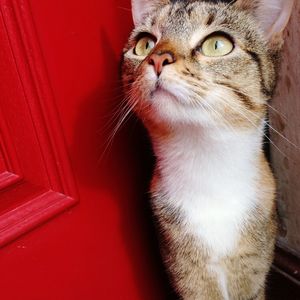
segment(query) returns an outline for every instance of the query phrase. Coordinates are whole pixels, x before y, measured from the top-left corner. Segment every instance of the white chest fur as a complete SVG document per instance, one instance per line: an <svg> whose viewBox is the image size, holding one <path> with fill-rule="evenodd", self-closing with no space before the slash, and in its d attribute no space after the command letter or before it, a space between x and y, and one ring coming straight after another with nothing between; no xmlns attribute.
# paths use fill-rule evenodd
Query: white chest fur
<svg viewBox="0 0 300 300"><path fill-rule="evenodd" d="M168 201L168 205L178 208L183 213L186 230L198 238L200 242L210 248L215 257L221 257L232 252L239 239L242 226L251 210L254 206L257 198L256 181L258 170L258 155L260 147L261 139L256 129L256 132L228 134L217 136L212 133L207 134L183 132L170 141L155 144L154 146L158 161L157 167L162 175L159 184L159 191L166 195L162 201Z"/></svg>

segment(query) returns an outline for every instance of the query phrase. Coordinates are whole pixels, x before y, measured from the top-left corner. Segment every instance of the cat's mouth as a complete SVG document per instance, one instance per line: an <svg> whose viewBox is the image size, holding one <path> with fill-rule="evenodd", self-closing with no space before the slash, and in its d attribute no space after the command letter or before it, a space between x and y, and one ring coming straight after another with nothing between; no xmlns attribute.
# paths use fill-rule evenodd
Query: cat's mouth
<svg viewBox="0 0 300 300"><path fill-rule="evenodd" d="M155 84L155 89L154 87L155 92L157 90L165 90L165 88L163 82L159 79L158 79Z"/></svg>
<svg viewBox="0 0 300 300"><path fill-rule="evenodd" d="M176 97L173 92L160 81L162 80L157 80L157 82L155 84L154 88L151 92L151 97L154 97L160 95L168 96L173 98L177 98Z"/></svg>

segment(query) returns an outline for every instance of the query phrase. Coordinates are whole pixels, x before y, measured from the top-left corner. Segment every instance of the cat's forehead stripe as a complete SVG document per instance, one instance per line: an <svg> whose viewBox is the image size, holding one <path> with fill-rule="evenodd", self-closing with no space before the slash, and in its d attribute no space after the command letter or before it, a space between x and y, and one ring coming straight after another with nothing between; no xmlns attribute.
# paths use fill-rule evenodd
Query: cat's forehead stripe
<svg viewBox="0 0 300 300"><path fill-rule="evenodd" d="M205 28L206 30L205 26L202 25L202 26L193 33L189 41L189 45L191 48L192 49L196 47L201 39L203 39L205 32Z"/></svg>
<svg viewBox="0 0 300 300"><path fill-rule="evenodd" d="M214 22L215 18L215 15L211 13L207 16L206 22L205 20L205 25L209 26L210 25Z"/></svg>
<svg viewBox="0 0 300 300"><path fill-rule="evenodd" d="M161 38L161 31L158 24L156 23L151 27L151 31L153 35L158 39L156 40L160 40Z"/></svg>

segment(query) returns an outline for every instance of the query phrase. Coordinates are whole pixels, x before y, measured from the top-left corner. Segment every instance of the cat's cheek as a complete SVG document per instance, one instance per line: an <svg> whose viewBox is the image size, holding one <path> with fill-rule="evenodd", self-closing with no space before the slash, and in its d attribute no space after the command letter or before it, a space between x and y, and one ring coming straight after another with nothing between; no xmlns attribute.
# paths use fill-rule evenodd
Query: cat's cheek
<svg viewBox="0 0 300 300"><path fill-rule="evenodd" d="M143 101L151 101L152 99L153 91L155 90L157 79L157 77L153 71L152 72L150 68L143 68L139 77L137 80L138 84L138 88L142 96L141 99Z"/></svg>
<svg viewBox="0 0 300 300"><path fill-rule="evenodd" d="M145 66L143 68L143 76L148 82L151 86L155 86L156 82L157 82L158 78L155 72L154 71L153 67L147 64L145 64Z"/></svg>

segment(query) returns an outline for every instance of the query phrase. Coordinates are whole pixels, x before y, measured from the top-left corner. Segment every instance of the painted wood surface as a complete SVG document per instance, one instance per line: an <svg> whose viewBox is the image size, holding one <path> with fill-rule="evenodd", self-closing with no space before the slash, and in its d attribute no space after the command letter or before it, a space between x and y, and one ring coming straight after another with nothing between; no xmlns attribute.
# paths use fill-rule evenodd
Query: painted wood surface
<svg viewBox="0 0 300 300"><path fill-rule="evenodd" d="M293 251L300 256L300 147L300 57L299 53L300 45L300 1L296 1L293 15L286 31L286 42L283 51L283 57L279 75L280 76L276 94L271 104L274 109L270 108L270 115L271 125L275 128L271 130L271 140L275 144L271 146L271 153L272 163L278 182L278 208L281 221L279 236L279 244Z"/></svg>
<svg viewBox="0 0 300 300"><path fill-rule="evenodd" d="M0 0L0 211L0 246L5 244L0 250L0 299L7 300L95 300L99 299L108 300L166 300L171 294L161 263L147 194L149 178L151 174L151 155L144 130L132 118L120 132L104 156L102 156L113 127L111 121L118 112L122 98L118 70L123 46L132 27L130 0L103 1L97 0ZM57 214L80 198L80 202L57 216ZM72 187L73 175L78 197Z"/></svg>

